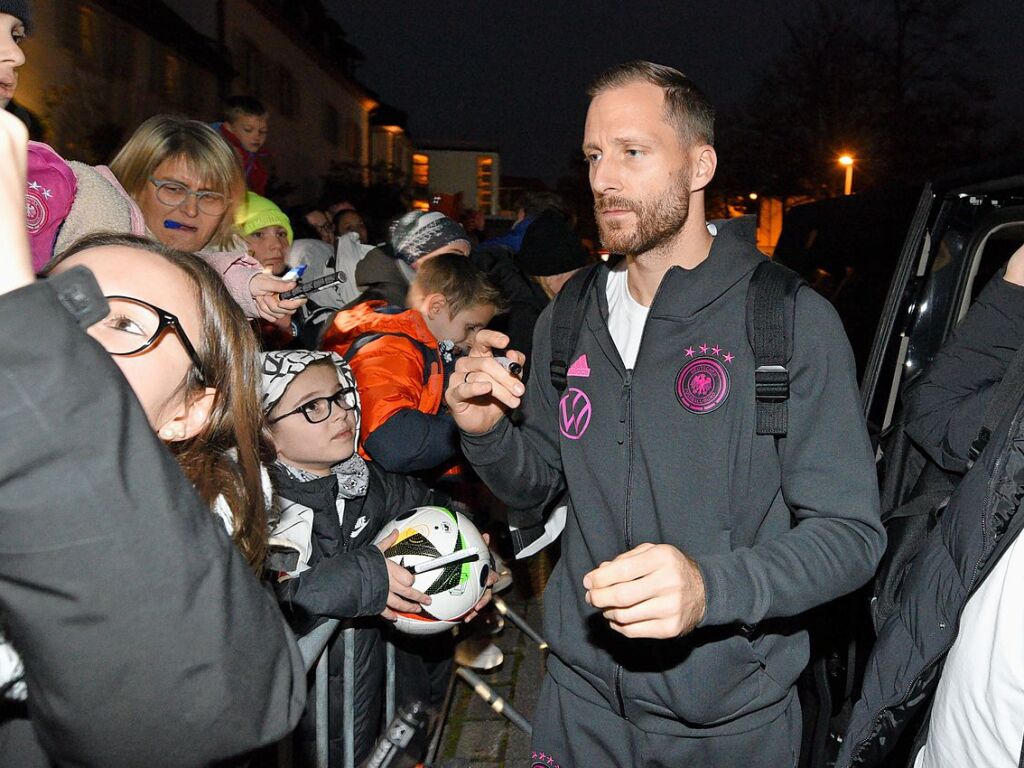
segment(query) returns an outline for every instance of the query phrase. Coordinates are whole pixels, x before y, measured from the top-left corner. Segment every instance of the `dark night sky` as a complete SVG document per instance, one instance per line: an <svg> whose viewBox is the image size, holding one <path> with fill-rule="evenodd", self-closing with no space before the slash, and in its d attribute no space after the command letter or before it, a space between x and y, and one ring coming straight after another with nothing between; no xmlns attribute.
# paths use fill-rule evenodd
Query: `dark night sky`
<svg viewBox="0 0 1024 768"><path fill-rule="evenodd" d="M326 3L366 59L356 75L386 101L408 113L413 140L464 140L500 147L504 174L538 176L552 182L563 173L571 153L578 151L586 107L585 88L590 79L609 65L639 57L678 67L700 84L719 108L741 104L758 81L760 68L784 47L786 11L801 4L758 1L647 3L600 0L539 0L422 3L393 0L330 0ZM997 104L1020 125L1024 120L1024 92L1020 78L1024 68L1024 3L1019 0L965 0L981 41L987 49Z"/></svg>

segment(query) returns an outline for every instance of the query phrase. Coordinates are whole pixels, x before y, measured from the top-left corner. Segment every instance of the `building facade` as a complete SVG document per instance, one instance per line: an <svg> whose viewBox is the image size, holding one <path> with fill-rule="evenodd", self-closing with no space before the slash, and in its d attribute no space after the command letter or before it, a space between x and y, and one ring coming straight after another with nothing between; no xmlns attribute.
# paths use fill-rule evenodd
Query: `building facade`
<svg viewBox="0 0 1024 768"><path fill-rule="evenodd" d="M446 143L425 142L418 144L412 156L412 173L413 185L420 188L428 188L431 194L461 195L463 206L483 212L485 216L497 216L500 210L498 190L500 175L500 154L496 148Z"/></svg>
<svg viewBox="0 0 1024 768"><path fill-rule="evenodd" d="M27 62L22 68L15 101L32 111L44 123L46 139L64 156L92 163L105 163L141 121L156 113L171 112L206 117L216 113L219 103L218 82L230 73L230 62L214 41L204 37L162 3L146 3L145 13L132 2L71 2L67 0L33 0L33 32L24 45Z"/></svg>
<svg viewBox="0 0 1024 768"><path fill-rule="evenodd" d="M370 115L379 102L349 74L357 55L345 41L340 27L326 16L318 2L253 0L220 0L221 13L219 39L230 52L235 72L225 91L253 95L266 103L270 110L268 147L277 179L293 188L287 196L297 200L310 200L320 194L322 179L334 168L345 167L367 184L371 162Z"/></svg>
<svg viewBox="0 0 1024 768"><path fill-rule="evenodd" d="M351 75L361 54L348 44L339 25L327 16L318 0L123 0L34 0L34 32L25 45L27 59L15 99L43 121L47 139L62 155L92 163L104 163L145 118L163 112L182 114L207 122L219 121L222 98L233 93L253 95L265 102L271 112L269 140L275 195L282 203L313 199L320 194L323 178L341 168L368 184L372 162L370 115L379 102ZM404 163L403 153L412 154L404 144L391 153Z"/></svg>
<svg viewBox="0 0 1024 768"><path fill-rule="evenodd" d="M407 185L411 183L412 172L413 142L407 130L407 117L404 112L385 104L380 104L370 116L371 132L371 172L372 180L377 183Z"/></svg>

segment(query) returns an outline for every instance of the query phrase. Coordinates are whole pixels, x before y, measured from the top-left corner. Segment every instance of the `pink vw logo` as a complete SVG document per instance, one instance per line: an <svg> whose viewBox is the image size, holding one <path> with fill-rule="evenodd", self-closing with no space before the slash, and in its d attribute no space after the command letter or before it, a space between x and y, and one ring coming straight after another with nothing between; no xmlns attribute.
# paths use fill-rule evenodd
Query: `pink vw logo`
<svg viewBox="0 0 1024 768"><path fill-rule="evenodd" d="M568 439L576 440L582 437L588 428L592 413L592 407L590 399L582 390L575 388L570 388L560 401L559 410L560 433Z"/></svg>

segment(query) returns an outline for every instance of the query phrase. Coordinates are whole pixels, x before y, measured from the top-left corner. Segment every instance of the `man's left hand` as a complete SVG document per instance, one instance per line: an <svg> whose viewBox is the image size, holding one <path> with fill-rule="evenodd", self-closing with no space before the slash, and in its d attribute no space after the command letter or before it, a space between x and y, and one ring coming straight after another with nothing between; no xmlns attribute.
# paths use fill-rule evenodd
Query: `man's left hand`
<svg viewBox="0 0 1024 768"><path fill-rule="evenodd" d="M604 563L584 576L583 584L587 590L586 599L589 604L601 610L613 629L628 637L637 638L667 639L682 636L692 631L704 616L706 608L706 595L702 576L694 560L671 545L645 543Z"/></svg>

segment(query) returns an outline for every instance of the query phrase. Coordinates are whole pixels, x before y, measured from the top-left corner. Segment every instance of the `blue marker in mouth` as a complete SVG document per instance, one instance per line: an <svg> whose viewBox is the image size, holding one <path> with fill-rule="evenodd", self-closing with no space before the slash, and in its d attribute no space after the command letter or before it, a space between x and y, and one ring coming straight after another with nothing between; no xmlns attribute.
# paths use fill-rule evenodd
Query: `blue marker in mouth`
<svg viewBox="0 0 1024 768"><path fill-rule="evenodd" d="M175 230L182 229L186 226L176 221L170 220L165 220L163 224L165 228Z"/></svg>

